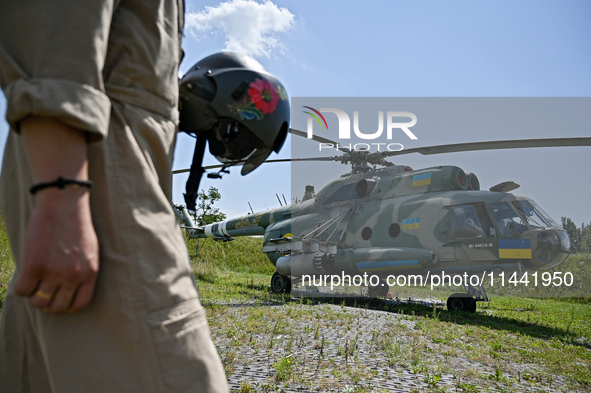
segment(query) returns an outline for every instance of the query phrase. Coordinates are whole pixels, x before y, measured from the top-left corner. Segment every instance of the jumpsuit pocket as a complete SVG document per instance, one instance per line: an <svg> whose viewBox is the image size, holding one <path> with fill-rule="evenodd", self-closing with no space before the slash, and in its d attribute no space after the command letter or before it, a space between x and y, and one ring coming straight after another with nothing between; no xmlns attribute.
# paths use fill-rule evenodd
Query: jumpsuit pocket
<svg viewBox="0 0 591 393"><path fill-rule="evenodd" d="M211 379L210 364L218 357L210 338L205 312L198 299L192 299L168 308L151 313L149 321L159 363L162 384L166 391L175 392L190 392L199 391L198 386L204 382Z"/></svg>

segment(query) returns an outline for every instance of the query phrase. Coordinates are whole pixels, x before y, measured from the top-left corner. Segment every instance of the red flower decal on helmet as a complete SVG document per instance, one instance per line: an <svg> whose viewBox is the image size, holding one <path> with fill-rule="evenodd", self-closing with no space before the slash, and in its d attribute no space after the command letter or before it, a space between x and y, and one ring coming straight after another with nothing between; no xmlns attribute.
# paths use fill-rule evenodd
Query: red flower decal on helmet
<svg viewBox="0 0 591 393"><path fill-rule="evenodd" d="M251 83L248 93L252 101L257 109L261 110L263 114L270 114L275 111L280 97L279 96L275 87L268 81L264 79L257 79Z"/></svg>

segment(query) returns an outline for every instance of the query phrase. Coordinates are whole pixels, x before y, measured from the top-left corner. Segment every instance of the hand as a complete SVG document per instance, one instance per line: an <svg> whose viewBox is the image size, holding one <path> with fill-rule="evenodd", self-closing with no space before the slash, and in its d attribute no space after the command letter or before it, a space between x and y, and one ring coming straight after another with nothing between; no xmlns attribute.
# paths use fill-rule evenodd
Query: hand
<svg viewBox="0 0 591 393"><path fill-rule="evenodd" d="M32 306L51 312L73 312L86 307L92 299L99 265L97 238L93 227L88 202L88 189L69 186L64 189L46 189L38 192L35 209L28 224L25 236L25 250L21 272L15 287L16 293L27 297Z"/></svg>
<svg viewBox="0 0 591 393"><path fill-rule="evenodd" d="M99 265L97 236L93 228L89 204L89 190L83 187L67 186L63 189L47 188L39 191L35 196L35 207L28 223L25 235L25 249L20 273L15 286L16 293L27 297L31 305L51 312L77 311L87 306L92 299ZM88 178L88 164L86 156L86 138L84 132L53 118L34 116L23 119L20 125L28 159L35 183L53 181L59 176L66 178L84 180Z"/></svg>

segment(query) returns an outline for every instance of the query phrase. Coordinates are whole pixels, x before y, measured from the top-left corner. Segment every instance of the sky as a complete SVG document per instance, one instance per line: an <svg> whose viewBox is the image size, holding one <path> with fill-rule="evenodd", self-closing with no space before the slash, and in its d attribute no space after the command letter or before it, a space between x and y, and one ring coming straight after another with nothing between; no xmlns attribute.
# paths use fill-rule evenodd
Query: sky
<svg viewBox="0 0 591 393"><path fill-rule="evenodd" d="M591 97L591 4L587 1L365 1L285 1L261 2L238 0L222 2L188 0L184 44L185 57L178 74L183 75L194 63L213 53L229 50L251 55L283 83L290 97ZM445 154L440 156L406 155L391 161L418 169L435 165L456 165L476 173L484 189L507 179L522 184L516 193L533 198L558 221L561 216L571 217L578 224L591 222L591 209L587 201L591 191L591 183L585 178L591 163L591 147L573 147ZM591 136L589 100L580 99L571 108L566 101L546 101L564 106L558 109L541 104L519 122L484 131L477 127L454 127L454 120L447 116L440 129L419 117L416 127L418 140L405 142L406 147L489 140L577 136ZM291 184L291 164L263 164L248 176L241 177L237 168L220 180L202 179L202 188L217 187L223 196L218 205L230 218L248 213L250 203L255 211L279 206L276 195L303 195L301 184ZM173 169L190 167L195 140L180 134ZM181 203L186 176L176 175L172 201ZM310 170L346 172L346 167L336 163L314 163ZM539 128L528 122L539 114L550 121L551 126ZM290 158L292 145L289 138L281 152L269 158ZM2 145L8 131L4 121L0 126L0 138ZM493 117L502 117L503 113L486 113L481 120L486 123ZM571 120L567 128L560 125L565 115ZM207 157L204 164L217 164L215 158ZM463 122L461 111L456 114L458 124ZM1 96L0 108L5 108L5 99ZM314 183L317 190L323 185Z"/></svg>

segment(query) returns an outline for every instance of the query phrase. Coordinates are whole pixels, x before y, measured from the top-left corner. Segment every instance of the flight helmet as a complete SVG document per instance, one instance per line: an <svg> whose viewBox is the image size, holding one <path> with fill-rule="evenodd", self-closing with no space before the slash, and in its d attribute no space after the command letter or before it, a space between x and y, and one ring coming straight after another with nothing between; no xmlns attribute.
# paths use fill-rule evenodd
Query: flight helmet
<svg viewBox="0 0 591 393"><path fill-rule="evenodd" d="M268 73L260 63L250 57L233 53L218 53L207 57L196 63L183 77L180 82L180 130L188 133L207 138L210 152L221 162L229 166L244 163L240 174L244 175L257 168L273 151L278 153L287 136L290 116L289 101L284 87L274 76Z"/></svg>

